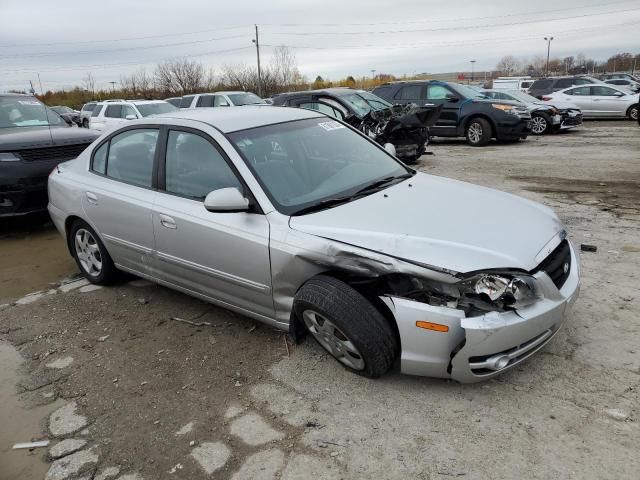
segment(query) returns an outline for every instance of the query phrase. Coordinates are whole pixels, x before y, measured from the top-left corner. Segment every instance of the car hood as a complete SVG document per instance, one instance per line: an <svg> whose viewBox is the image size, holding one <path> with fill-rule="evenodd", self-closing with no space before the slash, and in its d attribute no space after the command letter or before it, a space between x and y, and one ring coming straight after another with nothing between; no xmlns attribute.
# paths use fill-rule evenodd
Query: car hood
<svg viewBox="0 0 640 480"><path fill-rule="evenodd" d="M466 272L497 268L532 270L540 263L541 258L536 258L547 244L565 228L551 209L535 202L506 193L446 178L417 173L414 177L388 188L346 204L315 213L290 218L290 227L295 230L385 254L414 263L457 272Z"/></svg>
<svg viewBox="0 0 640 480"><path fill-rule="evenodd" d="M0 151L15 151L27 149L69 145L85 143L90 143L98 137L99 133L86 129L59 126L53 127L39 126L37 127L24 127L6 128L0 129Z"/></svg>

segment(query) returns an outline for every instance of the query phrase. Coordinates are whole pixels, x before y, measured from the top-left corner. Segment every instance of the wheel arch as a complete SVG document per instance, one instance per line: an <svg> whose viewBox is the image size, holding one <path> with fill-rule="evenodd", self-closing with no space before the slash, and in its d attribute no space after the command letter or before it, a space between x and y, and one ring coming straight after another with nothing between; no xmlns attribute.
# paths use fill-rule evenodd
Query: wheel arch
<svg viewBox="0 0 640 480"><path fill-rule="evenodd" d="M345 271L337 270L326 270L310 277L297 288L296 293L309 281L319 276L326 276L334 278L347 284L363 296L368 301L372 304L374 308L380 312L391 328L397 341L398 349L396 353L400 353L401 347L401 339L399 329L395 318L392 312L386 303L377 295L369 289L361 282L357 282L354 278L349 276ZM307 333L302 319L298 318L295 313L295 309L291 308L291 315L290 328L289 332L293 338L295 343L299 343L303 341Z"/></svg>
<svg viewBox="0 0 640 480"><path fill-rule="evenodd" d="M497 129L496 125L494 121L490 116L485 113L472 113L464 120L462 130L462 135L460 136L465 136L470 122L475 119L480 118L484 119L484 120L488 121L491 127L491 138L496 138L497 133Z"/></svg>
<svg viewBox="0 0 640 480"><path fill-rule="evenodd" d="M640 109L640 103L636 103L629 106L626 112L626 116L631 119L632 119L631 114L632 109L635 108L636 108L637 112L639 108ZM640 115L640 110L639 112Z"/></svg>

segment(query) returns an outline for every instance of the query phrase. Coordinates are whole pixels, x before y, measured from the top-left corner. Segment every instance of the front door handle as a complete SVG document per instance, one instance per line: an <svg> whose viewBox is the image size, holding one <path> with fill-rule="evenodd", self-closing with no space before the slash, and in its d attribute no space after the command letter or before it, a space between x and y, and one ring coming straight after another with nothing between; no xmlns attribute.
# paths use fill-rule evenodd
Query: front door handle
<svg viewBox="0 0 640 480"><path fill-rule="evenodd" d="M163 214L159 214L160 224L166 228L173 229L177 229L177 226L174 219L171 217Z"/></svg>
<svg viewBox="0 0 640 480"><path fill-rule="evenodd" d="M431 107L436 105L432 103L431 103L425 103L424 106L427 107Z"/></svg>
<svg viewBox="0 0 640 480"><path fill-rule="evenodd" d="M87 200L90 204L97 205L98 203L98 198L94 193L90 192L86 192L86 196Z"/></svg>

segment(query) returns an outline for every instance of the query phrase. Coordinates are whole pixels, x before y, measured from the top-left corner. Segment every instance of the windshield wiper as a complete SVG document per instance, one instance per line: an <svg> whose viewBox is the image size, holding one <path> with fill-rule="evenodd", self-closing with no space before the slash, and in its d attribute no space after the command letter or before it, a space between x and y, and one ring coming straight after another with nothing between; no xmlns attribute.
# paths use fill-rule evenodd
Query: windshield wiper
<svg viewBox="0 0 640 480"><path fill-rule="evenodd" d="M365 194L371 193L380 189L384 186L395 180L401 180L409 178L413 176L415 172L399 175L386 177L371 183L361 188L351 195L326 199L296 211L291 214L293 216L301 215L322 210L341 204L347 203Z"/></svg>
<svg viewBox="0 0 640 480"><path fill-rule="evenodd" d="M413 176L415 172L413 173L406 173L401 175L393 176L386 177L371 183L363 187L354 193L351 198L357 197L363 194L378 190L382 187L396 180L401 180L409 178Z"/></svg>
<svg viewBox="0 0 640 480"><path fill-rule="evenodd" d="M346 203L352 200L352 196L345 196L343 197L339 197L326 199L309 206L303 208L296 211L291 214L291 216L296 216L314 212L322 210L341 204Z"/></svg>

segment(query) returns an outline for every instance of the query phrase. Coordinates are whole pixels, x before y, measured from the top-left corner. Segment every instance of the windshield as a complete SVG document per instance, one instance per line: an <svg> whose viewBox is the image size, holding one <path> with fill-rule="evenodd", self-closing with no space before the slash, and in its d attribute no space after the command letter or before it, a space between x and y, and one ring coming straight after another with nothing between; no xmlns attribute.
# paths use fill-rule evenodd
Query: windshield
<svg viewBox="0 0 640 480"><path fill-rule="evenodd" d="M323 202L348 197L364 187L379 180L408 174L408 170L382 149L341 123L322 117L272 125L232 133L228 136L240 152L276 208L282 213L291 215Z"/></svg>
<svg viewBox="0 0 640 480"><path fill-rule="evenodd" d="M485 99L489 97L478 91L461 84L452 83L448 85L455 90L465 98L474 98Z"/></svg>
<svg viewBox="0 0 640 480"><path fill-rule="evenodd" d="M358 92L340 96L340 98L349 104L354 110L358 116L363 117L373 110L376 111L387 109L392 107L392 105L381 98L375 95L365 91L360 91Z"/></svg>
<svg viewBox="0 0 640 480"><path fill-rule="evenodd" d="M66 122L54 111L47 107L34 97L10 97L0 97L0 128L28 127L37 126L53 126L66 125Z"/></svg>
<svg viewBox="0 0 640 480"><path fill-rule="evenodd" d="M140 104L136 104L137 109L143 117L149 117L147 116L176 111L178 110L178 108L166 102L157 102L159 103Z"/></svg>
<svg viewBox="0 0 640 480"><path fill-rule="evenodd" d="M255 104L266 104L266 102L255 94L249 92L249 93L228 94L229 99L230 99L234 106L250 105Z"/></svg>

